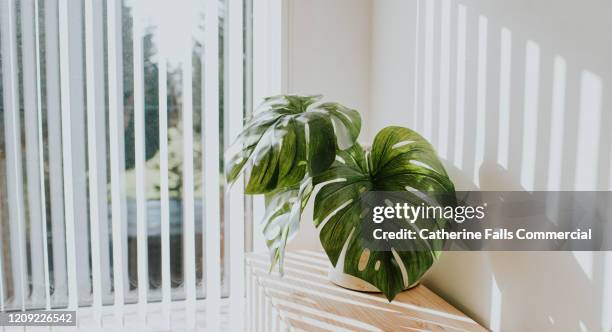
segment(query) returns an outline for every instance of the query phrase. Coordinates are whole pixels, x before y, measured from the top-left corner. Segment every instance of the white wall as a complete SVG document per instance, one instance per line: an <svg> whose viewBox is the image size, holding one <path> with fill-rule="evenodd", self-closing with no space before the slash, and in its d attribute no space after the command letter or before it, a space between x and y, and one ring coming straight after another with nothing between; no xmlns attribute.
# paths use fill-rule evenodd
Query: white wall
<svg viewBox="0 0 612 332"><path fill-rule="evenodd" d="M612 93L612 21L608 19L612 3L604 0L374 0L289 0L287 23L287 86L290 92L325 94L328 98L359 109L364 117L363 140L370 141L378 130L390 124L408 126L424 134L437 148L459 190L479 187L484 190L612 190L611 157L612 113L609 100ZM528 252L446 252L428 275L424 283L485 326L497 331L608 331L612 329L612 253ZM303 223L302 232L291 245L295 248L317 248L319 244L311 224Z"/></svg>
<svg viewBox="0 0 612 332"><path fill-rule="evenodd" d="M612 8L610 1L529 0L460 0L378 0L373 2L372 25L371 101L368 122L370 136L386 125L399 123L415 128L435 144L459 190L479 187L485 190L612 190L610 164L612 112L610 105L612 74L612 23L606 15ZM505 252L473 253L445 252L425 280L427 285L480 322L494 330L515 331L595 331L612 329L612 253L539 252L535 253ZM466 52L463 64L458 52L463 46ZM463 22L465 27L465 40L458 33Z"/></svg>
<svg viewBox="0 0 612 332"><path fill-rule="evenodd" d="M371 35L370 97L370 110L363 116L369 141L372 141L377 132L388 125L399 125L414 128L413 118L415 57L414 49L416 41L415 22L416 1L395 0L391 1L385 0L381 1L373 1L371 13L372 30Z"/></svg>
<svg viewBox="0 0 612 332"><path fill-rule="evenodd" d="M286 0L285 5L288 24L285 39L287 43L286 59L288 68L286 90L291 93L314 94L323 94L329 100L334 100L367 113L369 105L370 30L370 0Z"/></svg>
<svg viewBox="0 0 612 332"><path fill-rule="evenodd" d="M286 81L285 86L286 92L304 94L324 94L325 100L338 102L367 114L370 102L369 82L370 68L370 0L285 0L286 23L285 27ZM290 249L302 249L321 248L312 223L304 222L301 226L300 234L290 243ZM311 215L306 215L303 220L312 220Z"/></svg>

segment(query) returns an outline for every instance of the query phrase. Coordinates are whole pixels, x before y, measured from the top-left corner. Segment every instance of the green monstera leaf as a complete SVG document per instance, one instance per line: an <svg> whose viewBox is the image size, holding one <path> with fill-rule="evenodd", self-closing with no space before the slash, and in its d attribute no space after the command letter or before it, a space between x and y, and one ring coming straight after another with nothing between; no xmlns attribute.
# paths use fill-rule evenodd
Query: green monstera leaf
<svg viewBox="0 0 612 332"><path fill-rule="evenodd" d="M316 175L328 169L335 159L337 150L347 149L353 145L359 134L361 127L361 119L358 112L336 103L317 103L321 96L305 96L284 95L267 98L261 108L246 124L243 130L226 155L226 167L225 172L228 183L234 182L245 169L250 169L245 180L247 194L262 194L298 185L306 174Z"/></svg>
<svg viewBox="0 0 612 332"><path fill-rule="evenodd" d="M270 252L270 271L272 271L278 263L279 272L283 274L284 259L285 247L289 240L295 235L299 228L301 215L311 195L313 188L312 183L310 178L306 178L300 185L277 191L272 193L266 194L266 209L263 221L263 231L267 246Z"/></svg>
<svg viewBox="0 0 612 332"><path fill-rule="evenodd" d="M410 129L399 127L386 127L376 136L370 151L365 150L357 144L345 151L339 152L335 162L328 170L313 177L313 185L321 187L315 196L314 215L314 223L320 232L320 241L333 265L337 267L338 261L343 262L343 272L369 282L383 292L390 302L401 290L416 284L437 258L443 243L439 241L413 244L419 250L410 250L399 248L400 241L387 241L385 248L372 248L366 233L371 231L372 222L364 222L363 211L365 194L379 192L395 193L404 192L403 199L415 205L425 205L452 206L456 205L453 185L431 145L422 137ZM432 225L431 220L419 220L410 226L407 220L403 219L406 228L415 227L424 227L427 221L430 228L445 228L449 223L444 220L436 220Z"/></svg>

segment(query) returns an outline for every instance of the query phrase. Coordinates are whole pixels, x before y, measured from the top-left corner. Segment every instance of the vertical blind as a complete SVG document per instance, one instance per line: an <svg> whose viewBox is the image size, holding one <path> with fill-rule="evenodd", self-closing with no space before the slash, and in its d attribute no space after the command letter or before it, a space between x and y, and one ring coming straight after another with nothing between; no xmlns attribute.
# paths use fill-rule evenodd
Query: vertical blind
<svg viewBox="0 0 612 332"><path fill-rule="evenodd" d="M244 279L243 255L250 242L250 203L240 193L240 183L227 192L222 178L223 148L237 135L253 100L265 92L251 89L254 39L251 35L253 5L251 0L4 0L0 2L0 212L0 311L111 306L120 312L124 305L136 304L140 313L147 311L146 304L159 301L167 314L171 302L181 301L191 309L199 299L206 299L206 324L218 324L221 298L242 298ZM236 300L229 304L238 311L244 302ZM187 313L188 322L195 320L193 312Z"/></svg>

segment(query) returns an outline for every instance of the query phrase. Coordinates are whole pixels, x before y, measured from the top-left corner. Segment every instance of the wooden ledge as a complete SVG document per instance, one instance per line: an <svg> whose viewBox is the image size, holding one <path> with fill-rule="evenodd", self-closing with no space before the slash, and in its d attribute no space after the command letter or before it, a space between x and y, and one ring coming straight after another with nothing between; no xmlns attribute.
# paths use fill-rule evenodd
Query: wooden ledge
<svg viewBox="0 0 612 332"><path fill-rule="evenodd" d="M342 288L330 282L327 277L329 262L324 253L312 251L294 251L287 253L285 261L285 274L282 278L276 273L268 274L269 258L267 254L247 254L247 327L252 331L396 331L403 330L452 331L488 331L424 286L420 285L398 295L391 304L381 294L356 292Z"/></svg>

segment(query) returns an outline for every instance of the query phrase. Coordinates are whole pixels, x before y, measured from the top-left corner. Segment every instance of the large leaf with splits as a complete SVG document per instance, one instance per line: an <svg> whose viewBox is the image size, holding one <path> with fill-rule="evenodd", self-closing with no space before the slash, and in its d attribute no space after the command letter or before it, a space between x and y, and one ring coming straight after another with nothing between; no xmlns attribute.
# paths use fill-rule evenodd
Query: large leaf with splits
<svg viewBox="0 0 612 332"><path fill-rule="evenodd" d="M262 194L298 185L306 174L316 175L328 169L335 159L337 150L347 149L355 143L361 128L361 119L358 112L336 103L318 103L320 96L305 96L284 95L268 98L255 114L247 123L235 142L226 154L226 178L229 183L234 182L244 170L248 169L245 190L247 194Z"/></svg>
<svg viewBox="0 0 612 332"><path fill-rule="evenodd" d="M384 247L373 248L367 233L372 231L372 223L364 218L364 207L368 204L364 200L368 193L383 192L389 193L388 198L392 198L392 193L403 193L401 199L416 206L423 205L455 206L456 202L454 194L454 187L431 145L422 137L410 129L399 127L386 127L375 138L371 150L367 151L357 144L345 151L339 152L337 159L329 169L313 178L313 185L319 185L320 189L315 196L314 215L314 223L320 232L320 241L333 265L337 267L338 262L343 263L344 272L371 283L384 293L389 300L393 299L398 292L417 283L437 258L444 242L438 241L412 240L390 240L382 242ZM397 225L407 228L427 227L432 228L446 228L449 223L445 220L418 220L413 224L400 219ZM406 243L406 241L419 241L423 243ZM410 251L405 247L416 248Z"/></svg>
<svg viewBox="0 0 612 332"><path fill-rule="evenodd" d="M297 232L299 228L302 213L311 195L313 187L310 178L306 178L300 185L276 191L266 195L266 211L262 222L265 241L270 253L270 270L273 270L278 263L279 273L283 274L284 258L285 249L287 244Z"/></svg>

